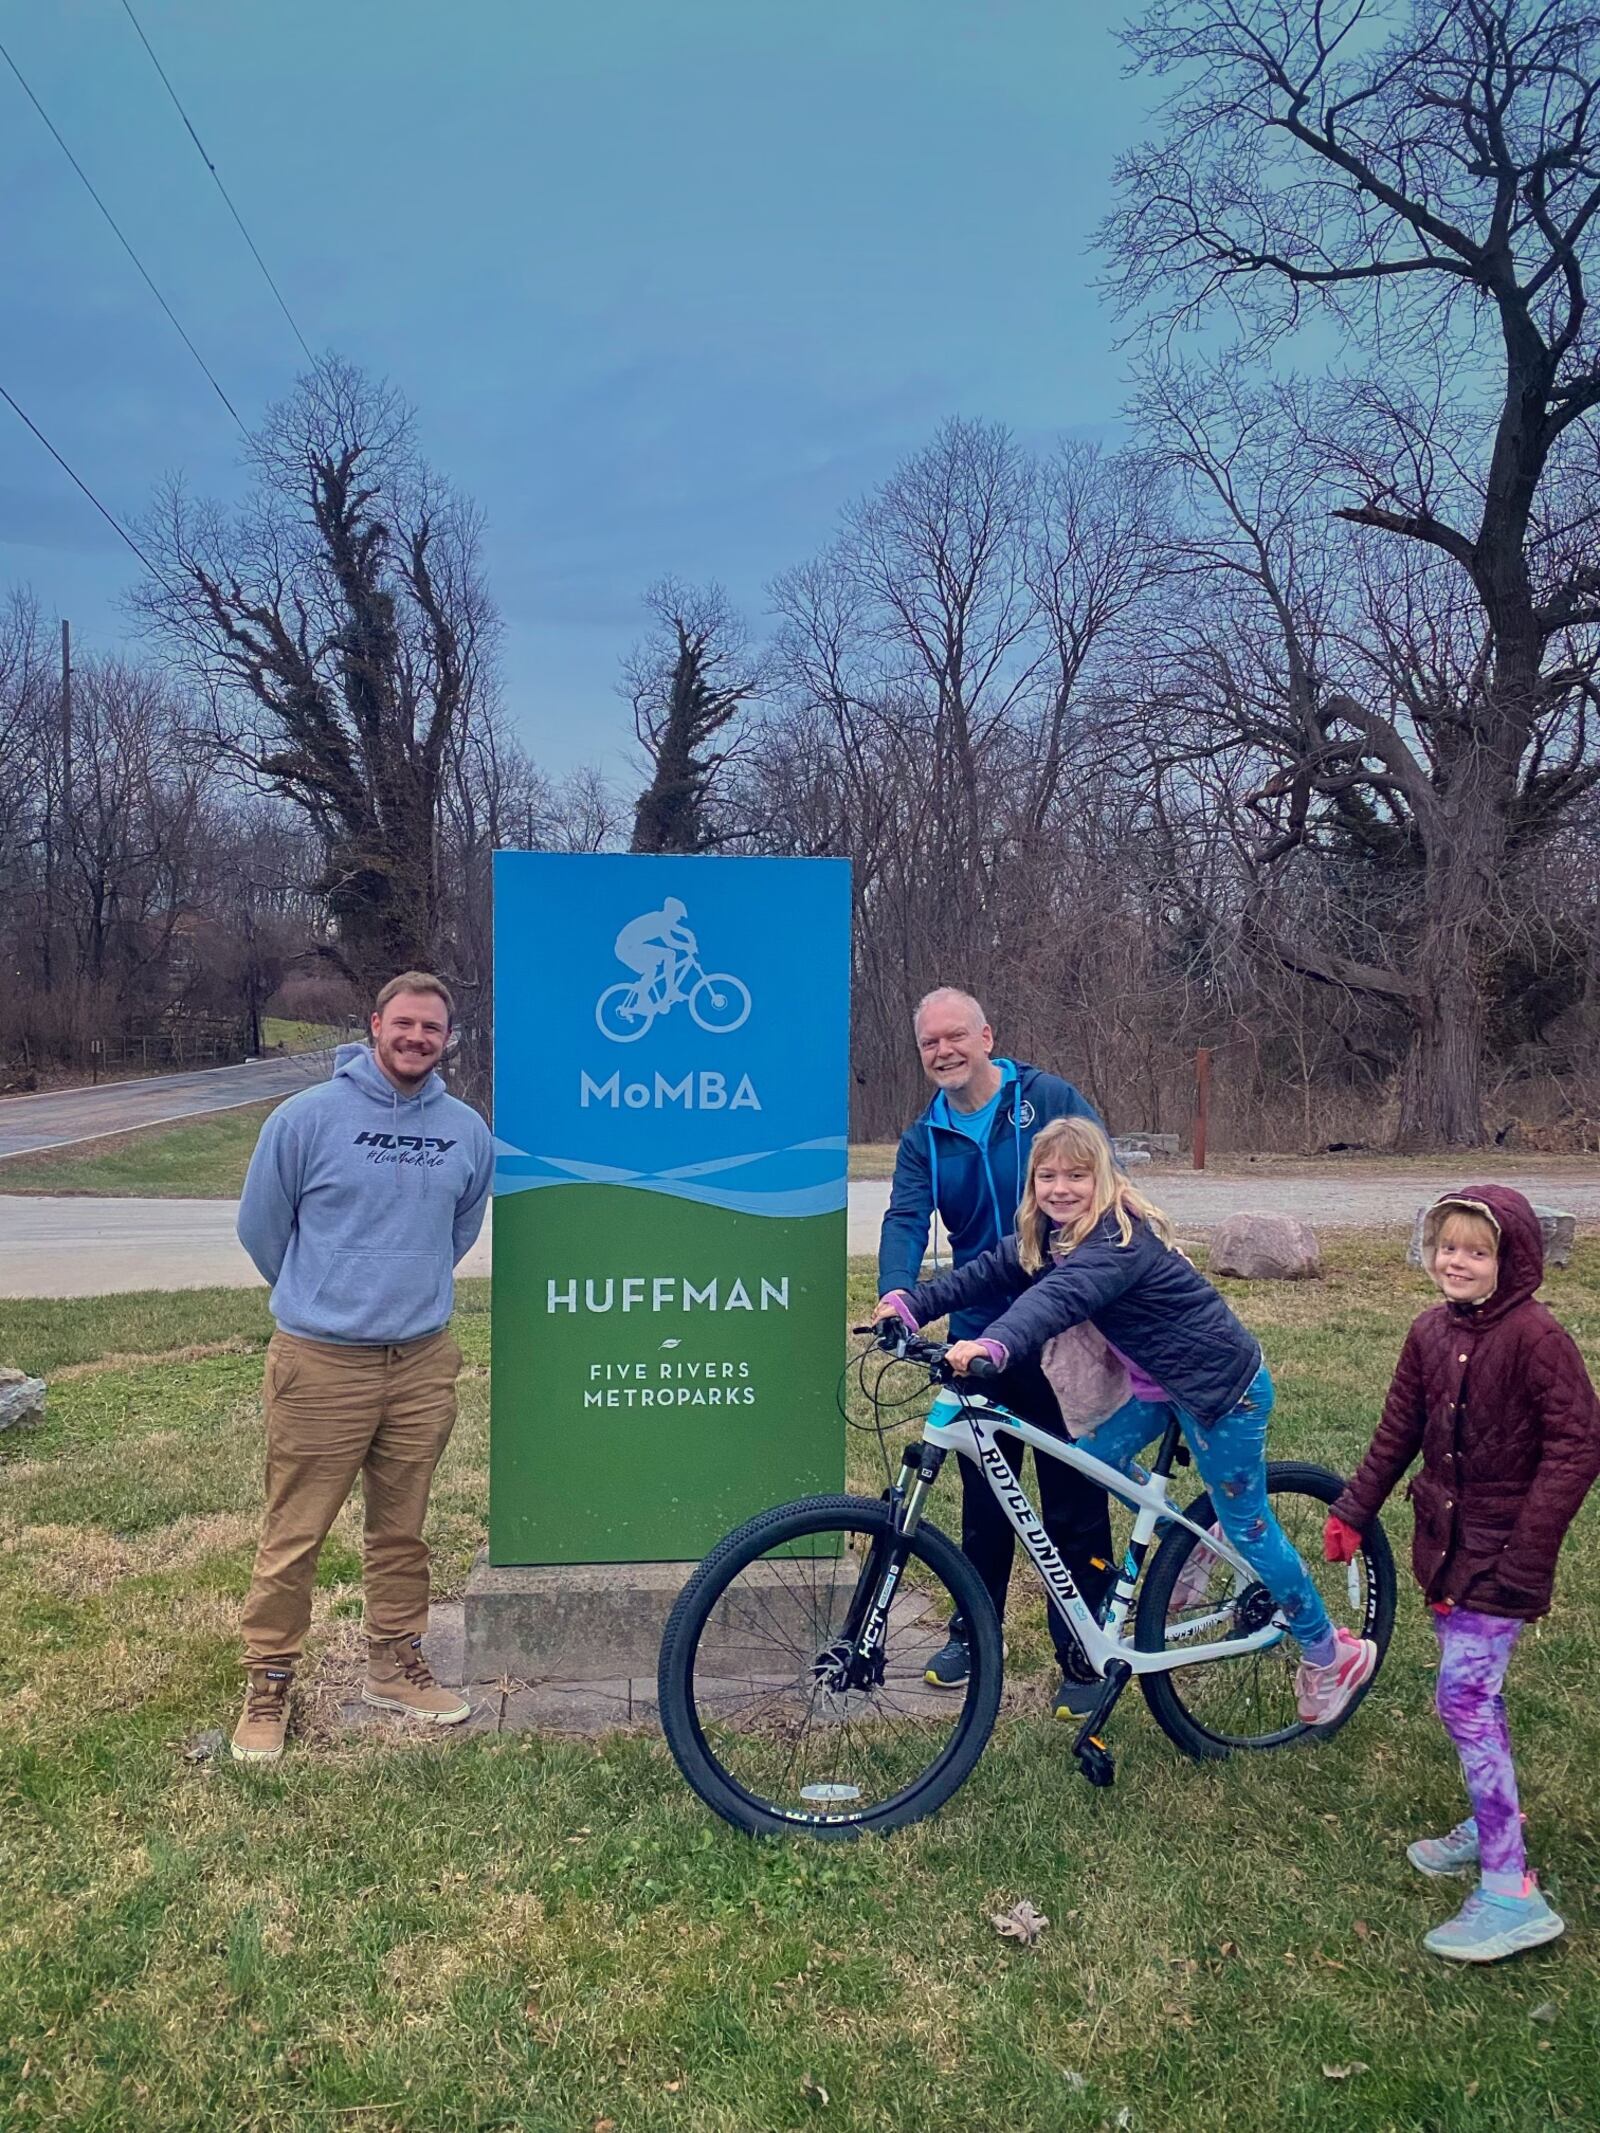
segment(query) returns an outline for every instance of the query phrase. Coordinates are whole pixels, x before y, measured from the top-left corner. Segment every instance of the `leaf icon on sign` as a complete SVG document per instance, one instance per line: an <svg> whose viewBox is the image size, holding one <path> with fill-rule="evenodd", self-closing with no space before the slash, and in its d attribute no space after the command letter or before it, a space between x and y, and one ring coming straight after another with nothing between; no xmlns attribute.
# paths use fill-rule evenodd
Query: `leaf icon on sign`
<svg viewBox="0 0 1600 2133"><path fill-rule="evenodd" d="M678 1338L667 1338L660 1343L660 1347L664 1350L668 1350L675 1349L681 1345L681 1340Z"/></svg>

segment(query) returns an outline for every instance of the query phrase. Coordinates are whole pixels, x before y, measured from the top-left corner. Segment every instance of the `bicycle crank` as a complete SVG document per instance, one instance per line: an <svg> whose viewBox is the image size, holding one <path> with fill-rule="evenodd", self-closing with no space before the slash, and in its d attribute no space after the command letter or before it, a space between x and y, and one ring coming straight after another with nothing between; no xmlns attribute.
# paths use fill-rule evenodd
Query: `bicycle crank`
<svg viewBox="0 0 1600 2133"><path fill-rule="evenodd" d="M1095 1787L1108 1787L1114 1783L1115 1761L1102 1736L1117 1702L1133 1677L1132 1670L1126 1661L1118 1659L1109 1662L1099 1697L1074 1739L1073 1752L1083 1776Z"/></svg>

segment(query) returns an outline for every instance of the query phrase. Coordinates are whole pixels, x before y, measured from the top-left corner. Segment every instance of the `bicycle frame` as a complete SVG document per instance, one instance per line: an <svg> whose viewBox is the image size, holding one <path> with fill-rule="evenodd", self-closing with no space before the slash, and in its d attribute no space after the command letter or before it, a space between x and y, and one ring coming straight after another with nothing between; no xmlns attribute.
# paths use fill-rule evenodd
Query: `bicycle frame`
<svg viewBox="0 0 1600 2133"><path fill-rule="evenodd" d="M647 981L640 977L632 989L634 1011L648 1014L653 1019L687 996L704 973L697 955L680 955L675 963L668 966Z"/></svg>
<svg viewBox="0 0 1600 2133"><path fill-rule="evenodd" d="M1045 1588L1070 1623L1087 1660L1103 1679L1110 1662L1122 1661L1134 1676L1242 1656L1280 1644L1288 1632L1280 1622L1221 1641L1195 1645L1181 1651L1143 1652L1124 1632L1146 1554L1159 1526L1176 1525L1200 1536L1208 1548L1253 1582L1256 1574L1229 1541L1194 1524L1171 1501L1168 1470L1178 1439L1177 1421L1171 1421L1155 1466L1140 1482L1099 1460L1071 1441L1052 1436L978 1393L943 1389L935 1395L920 1441L926 1456L905 1496L901 1529L914 1532L945 1456L961 1452L978 1466ZM1014 1437L1044 1456L1074 1468L1136 1511L1129 1547L1112 1590L1104 1627L1089 1607L1000 1448L997 1433ZM1187 1637L1230 1618L1231 1609L1219 1609L1182 1628Z"/></svg>

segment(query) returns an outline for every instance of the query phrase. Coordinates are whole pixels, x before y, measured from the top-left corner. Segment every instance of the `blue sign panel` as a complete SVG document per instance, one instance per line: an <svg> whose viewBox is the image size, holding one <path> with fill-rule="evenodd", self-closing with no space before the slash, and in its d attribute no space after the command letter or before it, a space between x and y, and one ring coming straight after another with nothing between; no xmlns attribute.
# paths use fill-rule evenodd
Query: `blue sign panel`
<svg viewBox="0 0 1600 2133"><path fill-rule="evenodd" d="M849 869L844 861L498 854L496 859L495 1342L491 1547L496 1562L689 1558L749 1510L840 1479L833 1397L842 1314L847 1160ZM597 1428L611 1453L600 1489L592 1466Z"/></svg>

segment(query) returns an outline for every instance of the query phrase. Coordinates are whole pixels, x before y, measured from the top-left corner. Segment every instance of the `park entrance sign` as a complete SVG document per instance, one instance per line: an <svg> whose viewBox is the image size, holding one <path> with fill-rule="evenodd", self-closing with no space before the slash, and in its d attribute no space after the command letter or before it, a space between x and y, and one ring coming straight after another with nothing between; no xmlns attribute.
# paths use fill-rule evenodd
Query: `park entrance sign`
<svg viewBox="0 0 1600 2133"><path fill-rule="evenodd" d="M835 1403L844 1313L850 885L845 861L498 853L495 863L495 1131L490 1559L495 1566L692 1561L733 1524L770 1503L842 1485L842 1433Z"/></svg>

